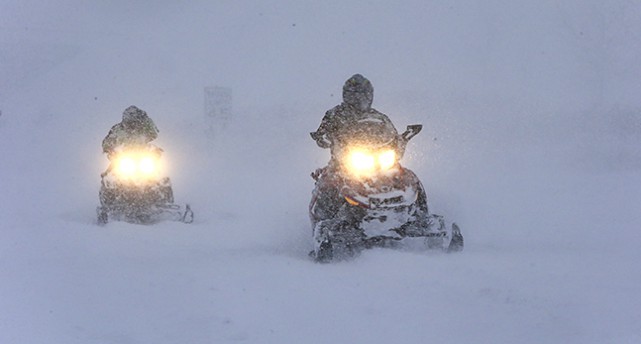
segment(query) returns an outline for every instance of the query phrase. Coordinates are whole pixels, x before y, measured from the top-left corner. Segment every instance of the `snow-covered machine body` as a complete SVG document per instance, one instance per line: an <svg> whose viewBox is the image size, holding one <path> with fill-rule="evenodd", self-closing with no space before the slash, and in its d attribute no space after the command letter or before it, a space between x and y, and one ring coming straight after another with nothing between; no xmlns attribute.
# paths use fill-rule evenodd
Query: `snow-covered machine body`
<svg viewBox="0 0 641 344"><path fill-rule="evenodd" d="M315 171L312 176L316 181L309 208L313 232L314 250L309 254L318 261L330 261L338 257L351 255L363 249L378 246L393 246L407 238L424 238L426 247L459 252L463 247L463 238L457 224L452 224L448 229L442 216L428 213L426 193L418 177L410 170L401 166L399 160L403 155L408 141L422 130L422 125L410 125L404 133L398 135L395 129L382 121L365 119L356 123L336 151L336 155L327 167Z"/></svg>
<svg viewBox="0 0 641 344"><path fill-rule="evenodd" d="M101 187L99 193L100 205L97 209L98 223L104 224L111 220L124 221L133 223L148 224L166 220L180 221L190 224L193 220L193 213L189 205L182 207L174 202L173 191L170 178L163 175L162 150L154 145L148 144L137 146L123 146L110 156L110 164L108 168L101 176Z"/></svg>

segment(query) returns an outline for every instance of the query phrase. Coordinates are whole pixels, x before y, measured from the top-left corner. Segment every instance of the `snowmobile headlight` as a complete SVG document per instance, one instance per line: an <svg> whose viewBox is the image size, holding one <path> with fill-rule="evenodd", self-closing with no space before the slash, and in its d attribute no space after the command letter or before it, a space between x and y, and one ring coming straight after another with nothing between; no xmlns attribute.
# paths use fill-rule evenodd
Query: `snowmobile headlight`
<svg viewBox="0 0 641 344"><path fill-rule="evenodd" d="M117 167L118 174L122 176L133 176L136 172L136 163L135 159L129 156L124 156L126 157L121 157L118 162Z"/></svg>
<svg viewBox="0 0 641 344"><path fill-rule="evenodd" d="M379 171L386 171L392 168L396 164L397 160L395 150L389 149L378 151L371 151L363 149L354 149L349 151L346 162L346 166L351 173L357 176L371 175Z"/></svg>
<svg viewBox="0 0 641 344"><path fill-rule="evenodd" d="M379 165L382 170L387 170L391 168L395 165L396 161L396 154L394 150L390 149L389 150L385 150L379 153L378 156L378 163Z"/></svg>
<svg viewBox="0 0 641 344"><path fill-rule="evenodd" d="M159 160L154 156L149 154L141 153L139 154L133 153L120 156L116 161L116 172L119 178L130 180L143 180L155 177L159 170Z"/></svg>
<svg viewBox="0 0 641 344"><path fill-rule="evenodd" d="M156 172L157 168L155 159L151 158L152 157L145 156L140 159L138 167L140 171L143 175L151 175Z"/></svg>
<svg viewBox="0 0 641 344"><path fill-rule="evenodd" d="M354 173L358 175L370 173L374 171L376 159L375 159L374 155L369 152L362 150L351 150L348 156L348 168Z"/></svg>

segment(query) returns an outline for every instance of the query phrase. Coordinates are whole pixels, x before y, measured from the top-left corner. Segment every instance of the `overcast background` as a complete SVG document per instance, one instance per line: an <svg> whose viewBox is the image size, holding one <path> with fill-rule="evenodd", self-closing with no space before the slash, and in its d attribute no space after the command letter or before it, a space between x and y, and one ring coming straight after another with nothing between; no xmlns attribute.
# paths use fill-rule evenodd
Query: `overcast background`
<svg viewBox="0 0 641 344"><path fill-rule="evenodd" d="M390 342L479 342L638 343L641 339L639 226L641 214L641 4L634 1L489 1L194 1L184 4L168 1L52 2L0 0L0 343L47 343ZM306 208L314 185L309 173L327 162L330 156L309 138L326 110L341 102L342 83L355 72L368 76L375 88L374 107L389 115L401 132L407 124L422 123L425 129L409 145L403 164L415 171L427 189L431 210L459 223L466 240L466 250L457 256L416 251L371 250L350 261L321 266L306 258L312 242ZM162 223L150 227L114 222L102 228L94 224L100 176L107 164L99 143L130 104L146 110L161 130L157 144L165 149L177 202L191 204L197 216L194 224ZM226 128L208 136L205 128L221 124L204 115L204 87L231 88L233 117Z"/></svg>

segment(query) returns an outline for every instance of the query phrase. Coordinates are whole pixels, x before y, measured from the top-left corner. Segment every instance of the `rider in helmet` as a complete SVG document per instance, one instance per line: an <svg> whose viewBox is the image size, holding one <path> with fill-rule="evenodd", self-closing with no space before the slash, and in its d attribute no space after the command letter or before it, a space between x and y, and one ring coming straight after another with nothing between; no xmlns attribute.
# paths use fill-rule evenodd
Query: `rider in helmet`
<svg viewBox="0 0 641 344"><path fill-rule="evenodd" d="M326 112L317 131L311 134L313 138L321 148L330 148L332 157L329 165L334 165L335 153L338 145L349 133L349 129L355 122L370 118L384 122L391 132L396 136L397 132L392 123L387 116L371 107L373 100L373 87L370 81L360 74L355 74L346 81L343 87L343 102Z"/></svg>
<svg viewBox="0 0 641 344"><path fill-rule="evenodd" d="M373 99L373 87L369 80L359 74L355 74L346 81L343 87L343 102L326 112L317 131L310 134L321 148L331 148L331 159L326 167L317 169L312 175L317 184L311 204L316 204L315 215L322 219L333 218L341 204L335 200L340 198L337 187L340 183L340 175L333 172L340 167L338 153L342 145L355 135L354 128L363 128L362 122L383 123L385 129L380 138L387 140L390 136L394 140L397 136L397 131L387 116L371 107Z"/></svg>
<svg viewBox="0 0 641 344"><path fill-rule="evenodd" d="M146 144L157 138L159 130L146 112L135 106L131 106L124 110L121 122L114 125L111 129L108 134L102 142L103 152L110 156L120 146Z"/></svg>

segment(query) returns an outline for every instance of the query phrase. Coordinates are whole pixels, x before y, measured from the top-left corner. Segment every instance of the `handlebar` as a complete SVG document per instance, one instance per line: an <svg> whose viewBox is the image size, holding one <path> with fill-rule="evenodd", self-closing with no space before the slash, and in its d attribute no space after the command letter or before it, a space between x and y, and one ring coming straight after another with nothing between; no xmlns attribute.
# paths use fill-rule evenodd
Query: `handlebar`
<svg viewBox="0 0 641 344"><path fill-rule="evenodd" d="M408 141L419 133L422 129L422 125L420 124L415 124L413 125L408 125L406 131L401 134L400 137L406 142Z"/></svg>

